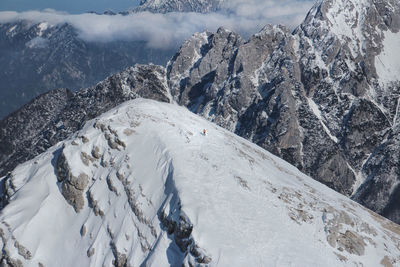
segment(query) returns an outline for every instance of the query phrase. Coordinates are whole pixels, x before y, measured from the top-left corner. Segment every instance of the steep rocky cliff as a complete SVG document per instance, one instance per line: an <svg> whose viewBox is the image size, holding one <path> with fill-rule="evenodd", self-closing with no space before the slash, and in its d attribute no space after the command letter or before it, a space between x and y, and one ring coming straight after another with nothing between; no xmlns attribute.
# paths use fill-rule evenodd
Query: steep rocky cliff
<svg viewBox="0 0 400 267"><path fill-rule="evenodd" d="M171 93L179 103L232 131L249 139L293 164L314 178L396 221L400 221L395 203L399 173L396 164L396 153L388 152L396 149L398 99L400 68L397 54L394 49L400 42L399 26L400 16L400 4L395 1L322 1L314 6L302 24L292 33L280 26L268 26L245 42L236 34L221 28L216 34L206 33L196 35L186 42L167 66L167 75Z"/></svg>

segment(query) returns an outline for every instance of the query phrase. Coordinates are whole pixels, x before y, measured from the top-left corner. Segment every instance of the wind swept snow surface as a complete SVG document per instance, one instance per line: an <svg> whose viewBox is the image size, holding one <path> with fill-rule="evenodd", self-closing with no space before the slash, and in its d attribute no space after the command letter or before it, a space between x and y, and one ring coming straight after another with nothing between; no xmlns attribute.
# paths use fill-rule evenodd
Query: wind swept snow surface
<svg viewBox="0 0 400 267"><path fill-rule="evenodd" d="M21 263L25 266L168 266L291 266L398 266L400 259L399 227L302 174L296 168L249 142L175 105L138 99L126 103L91 121L73 137L58 144L40 156L19 166L2 180L5 193L2 199L9 203L1 212L0 220L2 251L2 264ZM202 129L207 129L207 137L202 134Z"/></svg>

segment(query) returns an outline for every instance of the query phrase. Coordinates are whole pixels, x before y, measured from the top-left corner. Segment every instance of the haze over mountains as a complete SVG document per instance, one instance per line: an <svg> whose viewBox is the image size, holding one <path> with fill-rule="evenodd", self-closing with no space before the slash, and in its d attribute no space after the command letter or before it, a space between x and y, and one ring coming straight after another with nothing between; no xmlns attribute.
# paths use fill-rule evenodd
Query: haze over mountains
<svg viewBox="0 0 400 267"><path fill-rule="evenodd" d="M199 266L247 261L256 265L257 261L286 266L297 263L301 266L332 265L396 266L399 262L399 228L374 214L367 216L364 209L298 172L295 168L391 220L400 224L400 170L398 166L399 136L398 110L400 82L400 59L396 50L400 43L400 2L393 0L332 1L324 0L315 4L301 24L293 32L284 26L268 25L247 40L237 33L222 27L215 32L207 31L197 33L183 43L179 50L166 66L137 65L110 77L95 86L74 93L64 89L54 90L42 95L0 122L0 175L4 175L2 200L4 220L16 219L4 229L3 245L12 252L3 254L3 261L16 260L30 264L38 264L31 248L46 249L50 239L24 235L19 225L32 224L36 219L20 212L32 187L39 188L32 208L44 214L54 207L46 205L41 195L51 195L66 221L72 220L77 222L70 235L85 254L78 258L95 266L105 262L120 266L128 262L132 264L182 264ZM251 229L257 233L268 233L260 221L268 221L267 225L287 225L290 233L308 233L303 236L283 237L270 246L266 244L273 237L269 236L253 246L244 259L223 249L216 249L217 239L223 236L242 236L231 243L249 242L246 224L255 222ZM240 204L220 207L229 214L243 205L242 215L252 217L238 223L222 220L223 215L215 208L209 212L194 204L197 196L213 208L224 202L236 203L229 192L237 192L231 181L246 192L241 197L247 200ZM267 153L260 157L261 150L181 109L176 103L265 149L295 166L290 166ZM115 215L129 206L132 213L127 224L137 235L134 242L123 241L126 217ZM264 204L264 195L270 201L279 192L277 205L257 212ZM217 196L205 193L208 185L214 188L220 186L228 191ZM86 221L100 237L86 237ZM220 145L220 150L201 146L204 140ZM192 169L204 160L205 176ZM175 104L161 104L145 100L127 101L142 97ZM284 217L268 216L276 207ZM110 223L105 232L97 231L99 224ZM233 231L219 231L217 236L212 228L219 226ZM12 245L21 238L29 248ZM202 128L212 129L208 136L199 135ZM322 251L322 264L318 264L319 255L314 255L311 251ZM277 167L274 178L253 178L266 176ZM98 196L105 192L109 195L108 203ZM46 256L40 260L54 263L56 259ZM147 180L144 171L157 171ZM273 183L269 193L261 184ZM300 254L309 255L312 260L307 262ZM176 167L178 175L164 166ZM291 213L282 212L285 202ZM255 149L243 150L238 143ZM266 259L261 255L281 255ZM228 146L223 145L230 139L235 140ZM148 183L157 184L157 188L150 188ZM105 253L96 254L100 246ZM186 7L173 0L175 6ZM293 228L293 221L300 228ZM312 243L318 247L307 247Z"/></svg>

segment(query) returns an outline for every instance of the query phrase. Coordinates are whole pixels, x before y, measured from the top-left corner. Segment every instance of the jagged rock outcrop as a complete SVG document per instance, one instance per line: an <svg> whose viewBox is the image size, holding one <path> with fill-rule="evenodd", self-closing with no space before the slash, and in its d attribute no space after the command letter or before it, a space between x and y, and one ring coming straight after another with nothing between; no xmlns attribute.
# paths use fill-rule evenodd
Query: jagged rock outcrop
<svg viewBox="0 0 400 267"><path fill-rule="evenodd" d="M343 180L354 175L355 179L352 188L348 193L353 195L353 199L399 223L398 205L394 203L397 193L395 186L398 182L400 172L394 164L393 158L387 157L377 165L378 159L390 151L388 144L394 145L398 129L397 123L398 93L400 86L399 76L387 79L382 71L382 65L388 65L384 72L400 73L398 67L389 66L390 61L384 58L384 53L390 53L393 57L397 57L389 48L400 41L399 29L400 13L400 5L398 1L363 1L347 1L340 3L333 1L324 1L312 9L303 24L293 34L298 35L302 81L307 96L316 104L321 115L322 120L330 134L336 139L346 164L337 164L337 169L347 169L348 175L339 175L338 179ZM319 176L309 172L314 178Z"/></svg>
<svg viewBox="0 0 400 267"><path fill-rule="evenodd" d="M57 179L61 186L61 190L62 194L68 203L73 207L76 212L79 212L83 207L85 203L84 196L85 189L89 182L89 176L82 172L77 176L74 176L71 171L71 167L69 165L65 155L62 151L58 158L56 166L57 174Z"/></svg>

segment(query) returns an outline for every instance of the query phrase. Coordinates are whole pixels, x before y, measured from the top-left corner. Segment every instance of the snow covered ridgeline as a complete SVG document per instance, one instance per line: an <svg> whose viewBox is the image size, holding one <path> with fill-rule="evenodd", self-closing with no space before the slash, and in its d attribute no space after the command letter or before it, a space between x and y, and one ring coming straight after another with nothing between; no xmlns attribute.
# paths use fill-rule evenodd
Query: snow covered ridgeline
<svg viewBox="0 0 400 267"><path fill-rule="evenodd" d="M22 264L26 266L129 266L178 266L182 264L198 266L291 266L396 266L400 261L400 227L369 211L299 172L296 168L245 140L234 135L175 105L139 99L124 104L87 123L83 130L34 159L19 166L9 175L2 178L8 203L0 215L0 231L3 249L2 264ZM203 127L207 129L208 136L201 135Z"/></svg>

